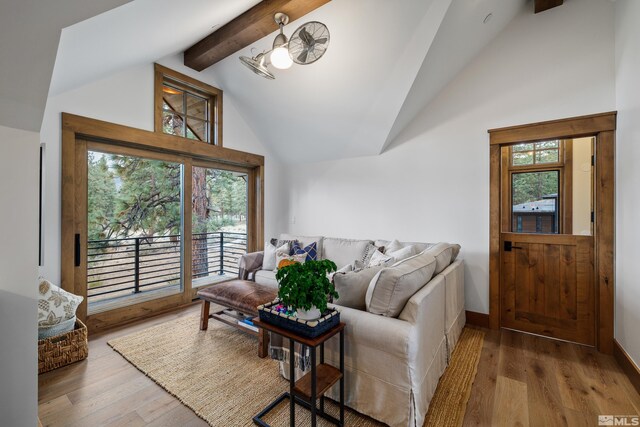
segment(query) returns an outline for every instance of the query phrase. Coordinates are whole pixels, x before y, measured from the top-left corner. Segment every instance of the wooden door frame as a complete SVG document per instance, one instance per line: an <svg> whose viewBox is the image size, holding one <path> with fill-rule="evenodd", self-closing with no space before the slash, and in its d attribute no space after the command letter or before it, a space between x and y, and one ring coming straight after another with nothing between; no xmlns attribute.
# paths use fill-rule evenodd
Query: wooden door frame
<svg viewBox="0 0 640 427"><path fill-rule="evenodd" d="M501 252L500 243L501 221L501 146L524 142L533 142L548 139L570 139L590 136L595 137L594 155L596 164L595 173L594 209L595 271L595 324L596 347L602 353L613 354L614 323L615 219L615 138L617 111L597 114L488 130L490 137L490 237L489 241L490 297L489 324L491 329L499 329L501 324L500 317L500 260Z"/></svg>
<svg viewBox="0 0 640 427"><path fill-rule="evenodd" d="M263 156L190 140L166 134L151 132L70 114L62 112L61 189L61 282L63 289L86 298L78 308L77 316L86 323L91 332L135 320L145 314L158 313L192 303L192 291L186 284L183 292L163 299L147 301L87 316L86 257L80 256L80 266L75 266L75 235L79 235L82 248L86 248L87 232L86 209L87 174L86 153L88 141L108 144L119 147L122 151L143 150L148 153L156 152L182 160L185 166L185 176L190 176L193 161L212 161L227 165L232 169L241 168L249 173L249 215L253 217L252 226L248 231L247 252L261 250L264 239L264 160ZM188 216L191 212L191 200L185 200L185 211ZM190 216L185 223L184 234L191 231ZM185 179L185 186L191 186L191 179ZM187 261L190 257L185 257L185 266ZM184 273L190 272L188 267Z"/></svg>

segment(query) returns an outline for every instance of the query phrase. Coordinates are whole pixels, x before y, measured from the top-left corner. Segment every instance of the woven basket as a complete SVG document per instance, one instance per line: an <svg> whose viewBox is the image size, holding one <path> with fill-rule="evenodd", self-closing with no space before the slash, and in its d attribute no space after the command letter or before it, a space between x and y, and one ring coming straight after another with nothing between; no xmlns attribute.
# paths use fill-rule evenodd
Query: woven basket
<svg viewBox="0 0 640 427"><path fill-rule="evenodd" d="M278 305L280 302L277 298L275 301L259 306L258 311L260 320L288 330L308 338L314 338L326 332L340 323L340 312L335 309L328 309L320 319L308 321L291 316L287 316L275 310L273 307Z"/></svg>
<svg viewBox="0 0 640 427"><path fill-rule="evenodd" d="M88 348L87 327L77 318L74 330L60 335L38 341L38 374L43 373L85 359L88 355Z"/></svg>

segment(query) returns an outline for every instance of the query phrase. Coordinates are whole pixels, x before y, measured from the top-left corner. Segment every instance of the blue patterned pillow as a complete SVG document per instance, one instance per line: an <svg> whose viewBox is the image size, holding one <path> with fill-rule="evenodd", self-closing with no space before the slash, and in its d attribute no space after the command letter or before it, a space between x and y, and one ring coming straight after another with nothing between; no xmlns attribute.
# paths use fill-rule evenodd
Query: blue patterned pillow
<svg viewBox="0 0 640 427"><path fill-rule="evenodd" d="M306 261L317 260L317 242L314 242L307 246L302 248L300 242L297 241L293 244L292 251L294 255L299 254L306 254Z"/></svg>

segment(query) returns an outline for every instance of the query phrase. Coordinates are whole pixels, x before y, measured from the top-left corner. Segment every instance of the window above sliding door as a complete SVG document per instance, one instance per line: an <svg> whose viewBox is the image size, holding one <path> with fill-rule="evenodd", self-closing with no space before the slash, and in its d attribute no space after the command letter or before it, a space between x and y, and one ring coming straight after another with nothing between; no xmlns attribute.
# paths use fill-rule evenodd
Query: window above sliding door
<svg viewBox="0 0 640 427"><path fill-rule="evenodd" d="M155 131L213 145L222 146L222 91L214 87L162 66L155 64L155 92L154 96L155 112Z"/></svg>

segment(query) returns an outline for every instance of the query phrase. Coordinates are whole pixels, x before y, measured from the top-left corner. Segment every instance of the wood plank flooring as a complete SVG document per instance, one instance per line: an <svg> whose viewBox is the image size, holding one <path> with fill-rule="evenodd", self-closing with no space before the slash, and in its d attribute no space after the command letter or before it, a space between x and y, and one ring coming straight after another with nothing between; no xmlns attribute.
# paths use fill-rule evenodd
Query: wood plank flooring
<svg viewBox="0 0 640 427"><path fill-rule="evenodd" d="M509 331L486 331L486 336L478 370L464 420L464 426L597 426L597 416L601 414L622 415L640 414L640 397L613 358L599 353L589 348ZM106 343L110 340L164 322L199 313L199 304L182 310L148 319L92 336L89 343L90 349L87 361L71 365L39 376L39 416L44 426L207 426L205 422L117 354Z"/></svg>
<svg viewBox="0 0 640 427"><path fill-rule="evenodd" d="M507 330L497 331L487 331L476 378L472 390L463 426L598 426L598 415L640 415L640 396L613 357L599 353L591 348Z"/></svg>

